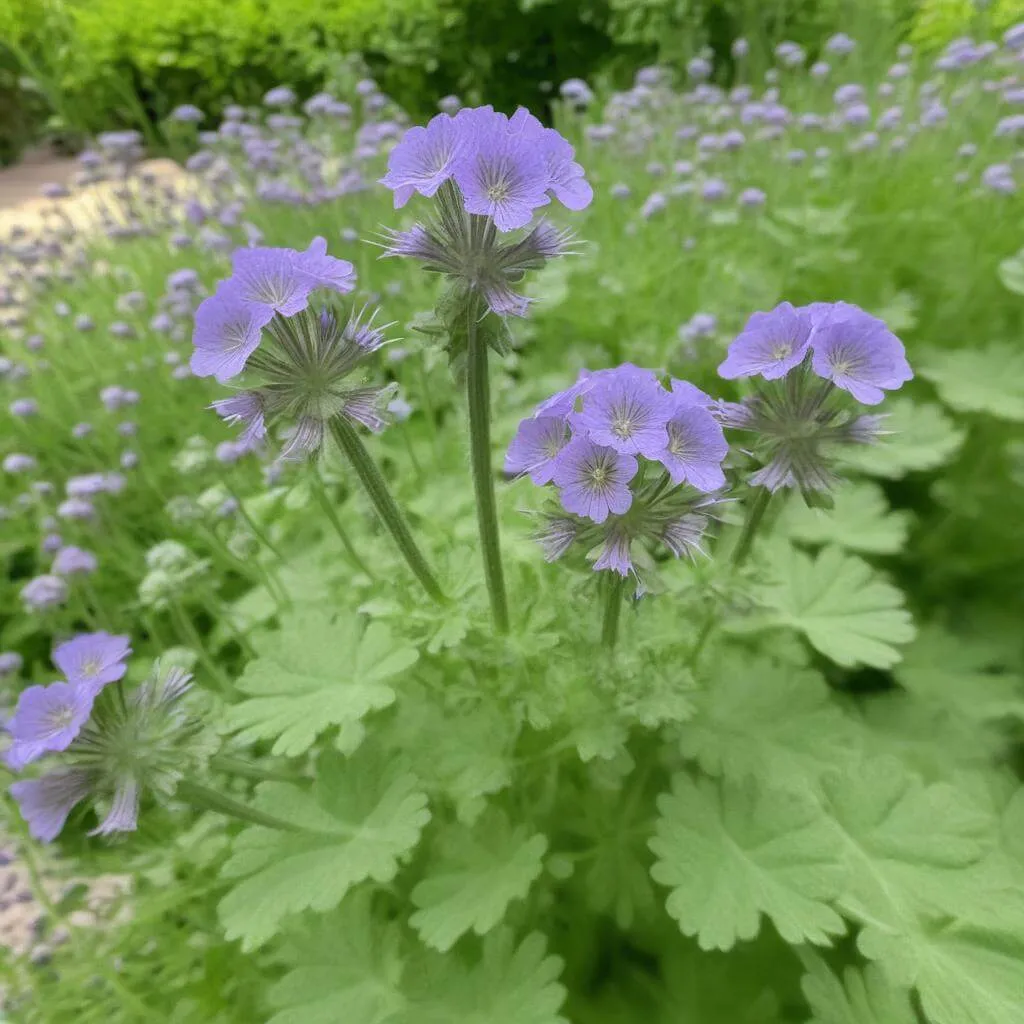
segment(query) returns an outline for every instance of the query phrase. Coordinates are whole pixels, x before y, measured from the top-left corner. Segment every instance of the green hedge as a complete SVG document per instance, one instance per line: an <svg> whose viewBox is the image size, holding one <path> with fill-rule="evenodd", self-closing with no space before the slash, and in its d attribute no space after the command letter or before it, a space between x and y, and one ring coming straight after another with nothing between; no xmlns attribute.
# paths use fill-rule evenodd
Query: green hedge
<svg viewBox="0 0 1024 1024"><path fill-rule="evenodd" d="M706 41L722 52L741 32L765 49L783 37L814 47L826 35L841 28L870 40L881 25L928 45L939 46L980 19L1000 29L1020 17L1024 0L997 0L980 16L972 0L671 0L0 0L0 75L0 160L26 136L26 121L40 122L39 112L31 109L33 95L43 97L53 112L49 128L86 134L117 125L143 126L158 143L155 126L177 104L191 101L216 117L226 101L253 102L274 84L287 83L307 95L329 81L343 54L360 53L385 89L416 114L425 113L439 96L449 92L510 107L522 102L539 109L556 83L571 76L592 77L599 71L624 74L646 59L684 60ZM34 81L35 94L18 88L19 73Z"/></svg>

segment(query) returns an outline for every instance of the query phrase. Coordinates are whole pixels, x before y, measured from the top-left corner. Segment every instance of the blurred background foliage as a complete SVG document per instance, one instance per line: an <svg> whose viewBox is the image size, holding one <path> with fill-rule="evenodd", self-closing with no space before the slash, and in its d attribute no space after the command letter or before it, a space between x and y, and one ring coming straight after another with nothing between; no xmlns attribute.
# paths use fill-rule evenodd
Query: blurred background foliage
<svg viewBox="0 0 1024 1024"><path fill-rule="evenodd" d="M701 0L209 0L0 0L0 162L11 162L26 144L42 135L72 146L82 137L112 126L140 128L155 149L162 145L160 122L179 103L195 103L216 120L226 102L252 103L275 84L288 83L303 97L333 82L344 56L359 54L383 88L414 114L426 114L437 96L454 92L467 101L487 100L507 109L521 102L540 111L556 85L570 77L623 79L641 64L656 61L679 65L705 44L726 55L733 40L742 35L751 41L755 61L783 38L812 46L838 29L883 44L900 37L930 50L961 34L999 32L1024 15L1024 0Z"/></svg>

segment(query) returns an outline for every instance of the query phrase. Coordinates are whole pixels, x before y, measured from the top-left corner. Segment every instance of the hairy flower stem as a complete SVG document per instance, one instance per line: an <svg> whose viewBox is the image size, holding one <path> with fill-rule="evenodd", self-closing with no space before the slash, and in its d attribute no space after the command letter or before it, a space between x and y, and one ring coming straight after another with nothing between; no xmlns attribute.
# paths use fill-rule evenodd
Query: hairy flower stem
<svg viewBox="0 0 1024 1024"><path fill-rule="evenodd" d="M265 768L247 761L227 755L218 754L211 757L209 767L213 770L240 777L254 779L260 781L273 781L294 782L298 779L294 773Z"/></svg>
<svg viewBox="0 0 1024 1024"><path fill-rule="evenodd" d="M733 567L739 567L744 563L750 551L754 538L767 510L771 500L772 492L763 487L758 489L757 495L748 508L741 534L731 557L731 563Z"/></svg>
<svg viewBox="0 0 1024 1024"><path fill-rule="evenodd" d="M361 558L343 526L318 472L314 470L311 475L314 493L321 507L342 543L349 560L357 570L367 576L370 581L375 581L375 577Z"/></svg>
<svg viewBox="0 0 1024 1024"><path fill-rule="evenodd" d="M602 624L602 645L610 650L614 648L617 641L624 595L624 579L616 578L611 582L606 591Z"/></svg>
<svg viewBox="0 0 1024 1024"><path fill-rule="evenodd" d="M353 467L380 518L413 572L429 596L440 604L446 603L447 599L414 540L402 513L391 494L386 482L353 426L341 416L334 416L330 422L332 435Z"/></svg>
<svg viewBox="0 0 1024 1024"><path fill-rule="evenodd" d="M756 496L748 507L741 533L730 559L730 568L733 572L742 566L749 554L755 536L763 520L773 493L766 488L759 488ZM712 634L716 621L716 609L712 608L706 617L689 656L689 666L695 670L705 647Z"/></svg>
<svg viewBox="0 0 1024 1024"><path fill-rule="evenodd" d="M175 793L177 798L200 810L208 810L246 822L278 830L294 832L302 831L299 827L274 816L265 813L201 784L187 780L183 780L178 783Z"/></svg>
<svg viewBox="0 0 1024 1024"><path fill-rule="evenodd" d="M500 537L497 519L490 439L490 405L487 344L477 330L477 303L474 298L468 305L467 344L467 384L472 475L476 497L478 529L493 620L497 633L508 633L509 623L500 547Z"/></svg>

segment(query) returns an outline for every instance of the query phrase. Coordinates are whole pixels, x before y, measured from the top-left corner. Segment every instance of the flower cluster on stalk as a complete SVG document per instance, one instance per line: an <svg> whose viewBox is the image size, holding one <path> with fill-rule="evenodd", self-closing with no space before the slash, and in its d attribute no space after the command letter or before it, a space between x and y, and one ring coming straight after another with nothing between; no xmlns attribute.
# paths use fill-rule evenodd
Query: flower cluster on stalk
<svg viewBox="0 0 1024 1024"><path fill-rule="evenodd" d="M393 190L396 209L405 205L414 193L437 199L433 217L408 229L388 232L383 254L417 259L427 270L447 276L453 286L444 305L455 322L467 315L466 302L478 295L487 308L500 316L525 316L530 302L514 289L524 274L569 251L572 235L542 219L524 234L508 240L508 233L530 227L535 211L549 205L553 197L569 210L578 211L588 207L594 195L570 143L554 129L545 127L522 106L510 117L485 106L436 115L425 127L410 128L388 156L388 171L380 182Z"/></svg>
<svg viewBox="0 0 1024 1024"><path fill-rule="evenodd" d="M913 377L902 343L883 321L846 302L815 303L799 308L785 301L769 312L754 313L731 345L718 373L725 379L760 378L753 393L738 403L718 403L718 411L724 425L744 431L751 438L748 449L760 466L748 482L772 491L797 487L809 503L819 503L835 483L835 451L844 445L871 443L882 433L883 416L861 413L860 405L878 405L887 390L897 389Z"/></svg>
<svg viewBox="0 0 1024 1024"><path fill-rule="evenodd" d="M162 797L172 796L176 784L191 765L200 726L183 701L191 688L191 675L177 667L156 665L146 681L130 690L122 684L131 650L127 637L102 633L84 634L57 647L52 658L65 679L45 686L32 686L21 692L15 712L5 726L12 742L3 756L9 768L18 772L43 759L58 756L61 764L37 777L17 780L9 788L34 837L46 843L56 839L76 805L88 800L102 819L91 834L106 834L136 830L142 796L146 791Z"/></svg>
<svg viewBox="0 0 1024 1024"><path fill-rule="evenodd" d="M667 388L653 371L626 364L613 369L581 373L576 384L541 403L531 417L522 421L506 455L505 468L509 474L528 475L537 486L553 486L558 495L543 512L538 538L549 562L560 558L574 548L586 553L595 571L607 570L636 580L641 593L659 547L678 557L698 554L709 519L714 517L726 482L722 465L729 450L711 398L690 383L672 378Z"/></svg>
<svg viewBox="0 0 1024 1024"><path fill-rule="evenodd" d="M240 443L247 447L262 441L273 423L287 424L290 433L282 454L285 459L300 458L320 450L330 418L340 415L375 432L387 425L386 407L394 390L374 384L365 372L368 359L386 343L383 331L365 311L352 311L345 319L328 305L315 312L310 308L311 294L320 289L346 295L355 288L355 270L349 262L326 255L326 241L318 236L304 252L283 248L242 248L233 253L232 275L196 309L191 368L197 376L213 376L223 384L246 371L245 385L235 395L215 402L213 407L226 421L243 426Z"/></svg>

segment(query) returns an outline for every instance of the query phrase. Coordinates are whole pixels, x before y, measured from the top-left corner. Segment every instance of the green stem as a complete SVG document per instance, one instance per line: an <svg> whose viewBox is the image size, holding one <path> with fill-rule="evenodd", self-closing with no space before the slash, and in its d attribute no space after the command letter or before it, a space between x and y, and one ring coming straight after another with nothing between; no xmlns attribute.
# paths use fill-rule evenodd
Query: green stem
<svg viewBox="0 0 1024 1024"><path fill-rule="evenodd" d="M200 810L208 810L249 823L282 831L297 832L302 830L294 824L261 811L210 788L188 780L183 780L178 783L175 794L181 800Z"/></svg>
<svg viewBox="0 0 1024 1024"><path fill-rule="evenodd" d="M175 599L170 602L172 616L185 638L187 643L195 650L201 663L214 679L221 690L226 693L231 690L231 682L217 664L184 607Z"/></svg>
<svg viewBox="0 0 1024 1024"><path fill-rule="evenodd" d="M314 493L321 507L342 543L349 560L355 568L369 578L371 582L375 580L374 576L360 556L348 535L327 492L319 473L314 469L311 475Z"/></svg>
<svg viewBox="0 0 1024 1024"><path fill-rule="evenodd" d="M750 551L754 538L768 508L773 493L766 488L759 488L753 502L749 506L740 537L732 554L731 563L733 567L739 567L744 563Z"/></svg>
<svg viewBox="0 0 1024 1024"><path fill-rule="evenodd" d="M759 488L754 499L748 507L741 533L730 559L730 567L733 572L742 566L749 554L755 536L769 506L772 494L767 488ZM688 660L691 669L695 670L705 647L712 634L716 620L716 608L711 608L705 618Z"/></svg>
<svg viewBox="0 0 1024 1024"><path fill-rule="evenodd" d="M500 537L497 519L490 439L490 406L487 345L477 330L476 316L477 304L475 300L469 303L467 333L467 384L472 475L476 497L478 527L492 614L497 632L504 633L508 632L509 623L500 547Z"/></svg>
<svg viewBox="0 0 1024 1024"><path fill-rule="evenodd" d="M217 754L210 758L209 767L213 770L240 777L263 781L296 782L296 776L292 773L270 769L266 769L256 764L226 755Z"/></svg>
<svg viewBox="0 0 1024 1024"><path fill-rule="evenodd" d="M353 467L380 518L413 572L430 597L440 604L444 604L447 600L411 534L403 515L391 494L386 482L353 426L341 416L335 416L330 420L332 435Z"/></svg>
<svg viewBox="0 0 1024 1024"><path fill-rule="evenodd" d="M616 577L606 589L602 628L602 645L610 650L614 648L617 641L624 595L624 580Z"/></svg>

